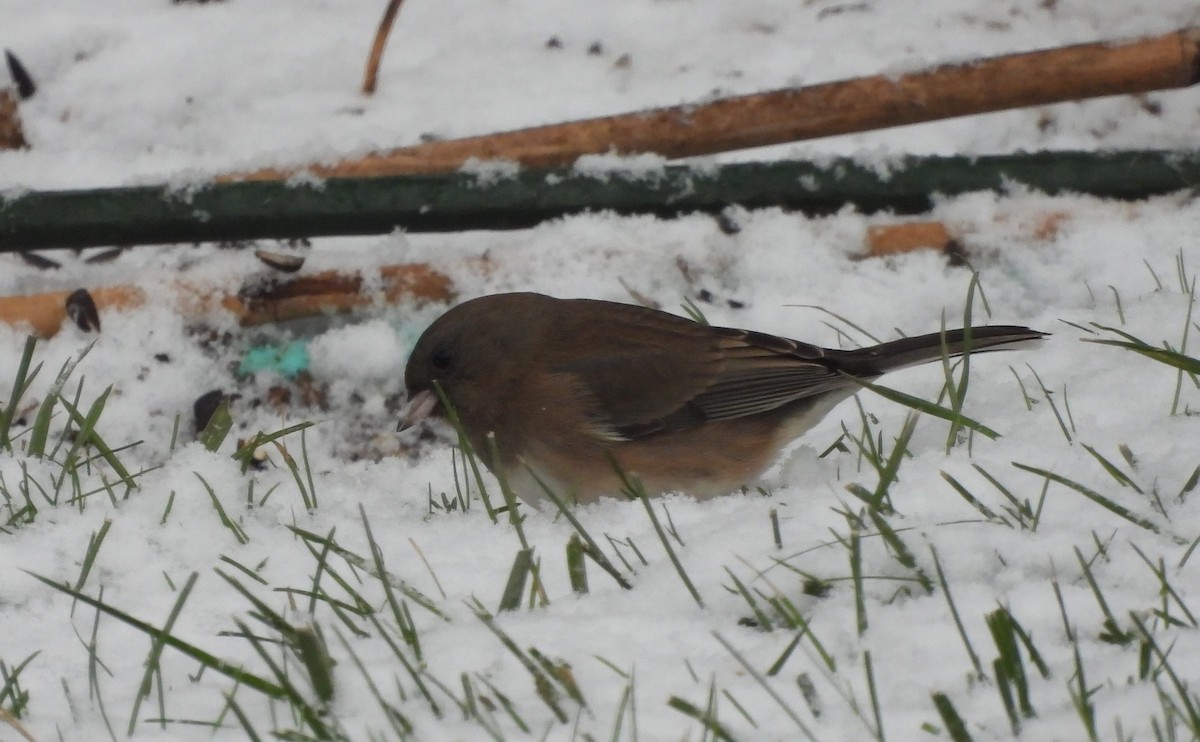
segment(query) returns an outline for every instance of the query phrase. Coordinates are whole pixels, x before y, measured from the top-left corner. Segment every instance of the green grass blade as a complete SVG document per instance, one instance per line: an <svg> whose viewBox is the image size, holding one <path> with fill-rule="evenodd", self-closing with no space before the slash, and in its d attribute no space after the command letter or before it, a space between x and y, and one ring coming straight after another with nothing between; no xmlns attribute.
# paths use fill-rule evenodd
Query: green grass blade
<svg viewBox="0 0 1200 742"><path fill-rule="evenodd" d="M0 412L0 449L12 450L10 434L11 426L16 416L20 401L41 368L41 363L31 373L30 368L37 340L35 336L27 336L24 348L10 395L9 401Z"/></svg>
<svg viewBox="0 0 1200 742"><path fill-rule="evenodd" d="M639 480L629 477L614 460L613 465L622 481L623 491L632 499L637 499L641 501L654 528L670 560L681 580L694 600L701 609L705 607L702 597L688 575L670 542L650 503L650 497Z"/></svg>
<svg viewBox="0 0 1200 742"><path fill-rule="evenodd" d="M725 742L737 742L731 734L718 720L712 713L710 709L702 709L687 701L676 696L672 696L668 699L667 706L701 723L712 735L713 740L721 740Z"/></svg>
<svg viewBox="0 0 1200 742"><path fill-rule="evenodd" d="M959 613L955 604L943 569L936 550L931 544L930 549L938 579L945 597L958 632L973 666L976 678L984 678L984 673L981 661L974 649L967 634Z"/></svg>
<svg viewBox="0 0 1200 742"><path fill-rule="evenodd" d="M64 398L58 398L71 417L73 422L79 427L78 442L92 445L100 455L130 490L136 488L136 481L116 456L114 451L105 443L95 431L95 425L103 409L105 401L112 390L110 385L93 404L89 411L87 416L82 415L77 408Z"/></svg>
<svg viewBox="0 0 1200 742"><path fill-rule="evenodd" d="M543 491L547 498L553 502L559 512L571 525L580 538L585 542L587 555L600 567L614 579L621 588L631 591L632 585L617 569L608 558L604 555L599 546L565 502L533 469L527 466L526 470Z"/></svg>
<svg viewBox="0 0 1200 742"><path fill-rule="evenodd" d="M780 707L798 727L803 735L809 740L815 742L816 738L810 728L778 693L758 670L720 634L714 631L713 636Z"/></svg>
<svg viewBox="0 0 1200 742"><path fill-rule="evenodd" d="M533 565L533 549L522 549L517 552L498 608L498 612L513 611L520 607L521 599L524 593L526 582Z"/></svg>
<svg viewBox="0 0 1200 742"><path fill-rule="evenodd" d="M1081 484L1049 471L1016 462L1011 463L1017 468L1035 474L1049 480L1063 485L1078 492L1102 507L1122 518L1142 528L1155 533L1161 533L1160 528L1151 521L1135 514L1126 508L1116 503L1109 498Z"/></svg>
<svg viewBox="0 0 1200 742"><path fill-rule="evenodd" d="M861 379L845 375L855 383L889 400L902 405L975 431L993 440L1001 436L998 432L967 416L956 413L950 409L909 394Z"/></svg>
<svg viewBox="0 0 1200 742"><path fill-rule="evenodd" d="M46 585L102 612L168 646L242 685L252 688L272 698L283 699L288 695L282 687L224 661L209 653L164 631L90 596L35 573L26 571L30 576Z"/></svg>
<svg viewBox="0 0 1200 742"><path fill-rule="evenodd" d="M1123 340L1082 338L1081 341L1126 349L1138 353L1151 359L1182 370L1190 374L1200 374L1200 359L1167 349L1153 346L1141 339L1129 333L1113 327L1092 323L1094 327L1106 331L1123 338Z"/></svg>
<svg viewBox="0 0 1200 742"><path fill-rule="evenodd" d="M229 408L229 400L228 396L223 396L220 402L203 429L196 438L206 450L213 452L217 451L228 435L234 425Z"/></svg>
<svg viewBox="0 0 1200 742"><path fill-rule="evenodd" d="M566 545L566 561L569 580L572 590L577 594L585 594L589 593L585 556L585 547L578 534L573 532Z"/></svg>
<svg viewBox="0 0 1200 742"><path fill-rule="evenodd" d="M942 693L933 693L932 698L935 707L941 719L952 742L972 742L972 738L968 732L964 721L955 709L948 697Z"/></svg>
<svg viewBox="0 0 1200 742"><path fill-rule="evenodd" d="M870 499L868 511L874 513L878 512L883 505L890 487L896 480L899 469L905 457L908 453L908 444L913 434L919 417L914 413L909 413L896 440L891 453L880 474L878 484Z"/></svg>
<svg viewBox="0 0 1200 742"><path fill-rule="evenodd" d="M165 643L161 637L153 638L150 652L145 663L145 671L135 697L133 707L131 711L127 734L132 736L135 729L141 704L144 698L150 695L153 677L161 671L159 663ZM162 635L169 635L198 579L198 573L192 572L180 591L161 631Z"/></svg>

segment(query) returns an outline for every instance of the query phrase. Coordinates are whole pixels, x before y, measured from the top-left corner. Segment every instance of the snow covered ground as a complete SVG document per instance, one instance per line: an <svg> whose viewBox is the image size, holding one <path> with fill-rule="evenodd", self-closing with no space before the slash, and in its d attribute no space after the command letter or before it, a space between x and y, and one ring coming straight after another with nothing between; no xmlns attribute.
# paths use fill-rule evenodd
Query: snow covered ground
<svg viewBox="0 0 1200 742"><path fill-rule="evenodd" d="M974 740L1012 737L994 661L1003 654L986 616L1012 616L1029 641L994 617L995 636L1016 636L1033 714L1017 713L1025 739L1088 739L1089 708L1099 740L1200 737L1199 559L1189 549L1200 534L1200 492L1187 489L1200 462L1200 389L1170 367L1126 350L1080 340L1118 337L1092 322L1178 349L1199 329L1190 291L1200 266L1200 207L1187 193L1131 205L1081 197L985 193L941 201L932 214L962 236L991 313L976 301L974 320L1028 325L1054 334L1039 350L973 359L966 413L1002 434L946 448L947 423L921 417L889 495L896 512L885 516L914 563L868 519L852 539L851 518L865 509L845 485L875 488L879 477L852 443L823 455L844 431L861 436L865 418L848 402L804 438L754 491L701 503L673 494L654 506L680 537L669 541L704 605L699 606L672 565L641 503L610 501L574 513L633 585L628 591L588 562L589 594L572 593L563 552L574 527L551 512L528 512L523 528L540 564L546 604L480 619L475 601L494 615L520 543L511 525L491 522L478 499L464 512L429 505L456 494L450 445L392 432L407 346L442 306L384 308L334 322L242 331L219 315L201 332L160 303L103 317L103 330L63 390L83 411L111 385L97 432L132 472L148 469L128 497L105 463L79 468L84 503L47 502L62 466L27 455L28 432L0 462L0 703L36 740L121 738L132 725L137 739L240 739L284 729L392 739L408 726L414 739L713 739L675 696L740 740L953 739L933 694L944 694ZM0 0L0 44L19 55L40 88L20 109L31 150L0 153L0 189L43 189L186 181L234 169L318 160L415 142L423 134L451 137L1075 42L1161 33L1197 22L1195 3L1061 0L899 2L410 0L399 14L373 99L356 92L382 3L362 0L231 0L201 4ZM972 273L931 252L859 261L867 226L892 220L848 211L815 219L771 210L737 213L735 235L704 215L672 220L585 215L521 231L315 240L306 270L425 260L453 277L461 298L508 289L632 301L630 289L674 311L691 298L714 324L748 327L832 346L870 341L831 312L883 339L960 323ZM717 159L1195 147L1200 93L1175 91L1010 112L777 147ZM32 571L160 628L193 574L199 575L169 633L271 683L281 683L235 621L271 642L280 634L218 568L294 626L319 626L333 661L334 697L321 721L297 719L293 710L317 702L299 662L275 642L262 645L304 697L289 704L168 648L131 725L153 638L31 577ZM63 268L45 271L0 255L0 296L134 281L152 290L178 274L229 287L263 268L248 252L183 246L131 249L108 264L54 252ZM280 378L239 379L233 371L250 345L305 337L326 406L256 404ZM213 388L234 393L235 434L214 454L192 440L192 402ZM316 426L283 440L301 468L297 479L274 448L266 471L243 473L231 456L236 438L312 420ZM24 400L44 399L62 365L96 338L70 327L35 350L42 367ZM420 650L405 644L372 559L363 514L389 572L428 599L403 594ZM890 453L908 410L864 392L869 435ZM25 332L0 325L0 400L6 405L21 359ZM889 376L887 385L933 400L945 379L935 365ZM797 633L767 600L796 608L810 630L788 654ZM332 539L367 562L356 566L291 528ZM529 660L531 646L549 663L532 674L501 636ZM18 738L0 717L0 740ZM971 506L947 476L979 501Z"/></svg>

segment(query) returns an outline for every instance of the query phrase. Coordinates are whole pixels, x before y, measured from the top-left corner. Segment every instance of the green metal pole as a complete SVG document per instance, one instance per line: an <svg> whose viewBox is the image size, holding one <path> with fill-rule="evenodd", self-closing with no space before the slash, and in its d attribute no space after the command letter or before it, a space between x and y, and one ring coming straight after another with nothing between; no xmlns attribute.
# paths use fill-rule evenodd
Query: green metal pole
<svg viewBox="0 0 1200 742"><path fill-rule="evenodd" d="M748 208L777 207L813 214L833 212L849 203L866 212L920 213L931 208L934 194L952 195L981 190L1003 191L1015 186L1047 193L1072 192L1119 199L1140 199L1200 185L1200 152L1128 151L1104 153L1058 152L976 157L903 157L883 167L850 159L833 159L819 163L790 161L741 163L712 168L669 166L655 174L615 173L598 176L569 170L545 171L522 170L511 177L481 178L465 173L437 175L333 179L314 183L250 182L207 185L184 190L161 187L138 187L69 191L49 191L0 196L0 253L53 248L376 234L402 229L414 232L525 228L548 219L588 211L669 216L692 212L714 213L734 204Z"/></svg>

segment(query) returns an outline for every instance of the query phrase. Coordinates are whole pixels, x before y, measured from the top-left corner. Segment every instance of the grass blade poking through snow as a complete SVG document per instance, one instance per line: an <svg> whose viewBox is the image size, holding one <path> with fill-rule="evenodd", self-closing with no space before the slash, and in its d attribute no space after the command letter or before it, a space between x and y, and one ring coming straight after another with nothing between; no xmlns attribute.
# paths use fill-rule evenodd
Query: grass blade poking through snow
<svg viewBox="0 0 1200 742"><path fill-rule="evenodd" d="M118 620L138 630L193 659L202 665L230 678L241 685L251 688L275 699L285 699L286 693L282 687L220 659L213 655L164 631L83 593L32 572L26 572L30 576L51 588L57 590Z"/></svg>
<svg viewBox="0 0 1200 742"><path fill-rule="evenodd" d="M873 731L876 738L880 742L884 742L885 738L878 692L870 650L865 650L863 654L865 676L868 688L875 725Z"/></svg>
<svg viewBox="0 0 1200 742"><path fill-rule="evenodd" d="M333 664L328 654L325 642L318 625L314 623L296 627L294 635L295 647L302 665L307 671L311 685L317 697L323 704L327 704L332 700L334 693L334 684L332 672Z"/></svg>
<svg viewBox="0 0 1200 742"><path fill-rule="evenodd" d="M930 544L930 549L938 579L945 597L958 632L975 671L975 677L981 679L985 677L981 661L974 649L966 632L952 595L936 549Z"/></svg>
<svg viewBox="0 0 1200 742"><path fill-rule="evenodd" d="M1069 429L1052 396L1053 392L1050 391L1041 380L1040 376L1030 364L1025 364L1033 375L1042 393L1044 398L1049 405L1067 442L1073 442L1072 432L1073 428ZM1066 390L1064 386L1064 397Z"/></svg>
<svg viewBox="0 0 1200 742"><path fill-rule="evenodd" d="M857 633L860 638L866 633L868 626L862 568L861 521L847 514L847 519L850 530L850 536L848 542L848 548L854 593L855 611Z"/></svg>
<svg viewBox="0 0 1200 742"><path fill-rule="evenodd" d="M778 693L758 670L720 634L714 631L713 636L781 708L788 717L792 719L806 738L815 742L816 738L810 729L795 711Z"/></svg>
<svg viewBox="0 0 1200 742"><path fill-rule="evenodd" d="M726 566L725 570L733 582L737 593L741 595L743 599L747 604L754 615L754 619L742 619L738 623L752 622L754 626L765 631L774 631L774 626L770 619L762 609L741 580Z"/></svg>
<svg viewBox="0 0 1200 742"><path fill-rule="evenodd" d="M770 677L774 677L781 671L784 664L801 641L807 636L825 667L831 673L837 673L837 667L836 660L813 633L809 622L797 614L798 624L798 632L765 674Z"/></svg>
<svg viewBox="0 0 1200 742"><path fill-rule="evenodd" d="M628 590L632 589L632 585L617 569L603 553L598 545L564 501L532 468L527 466L526 470L542 490L546 497L552 501L560 513L571 525L579 537L583 539L585 545L585 552L596 564L613 578L621 588Z"/></svg>
<svg viewBox="0 0 1200 742"><path fill-rule="evenodd" d="M940 475L957 493L987 521L1013 528L1012 523L1002 516L997 514L985 505L977 498L962 484L945 470L940 470Z"/></svg>
<svg viewBox="0 0 1200 742"><path fill-rule="evenodd" d="M1103 495L1081 484L1049 471L1016 462L1012 462L1016 468L1044 477L1046 480L1058 483L1078 492L1097 504L1131 523L1154 533L1161 533L1160 527L1147 519L1137 515Z"/></svg>
<svg viewBox="0 0 1200 742"><path fill-rule="evenodd" d="M1097 638L1107 643L1123 646L1131 642L1135 637L1121 629L1105 598L1102 590L1092 572L1088 562L1078 547L1074 547L1074 551L1084 576L1091 589L1103 616L1103 629Z"/></svg>
<svg viewBox="0 0 1200 742"><path fill-rule="evenodd" d="M1164 560L1160 557L1156 565L1136 544L1131 544L1132 548L1151 570L1159 582L1159 594L1162 600L1162 607L1153 612L1168 625L1196 628L1200 625L1192 611L1188 608L1179 592L1170 583L1168 578ZM1174 617L1171 613L1170 608L1171 602L1178 606L1183 615L1184 620Z"/></svg>
<svg viewBox="0 0 1200 742"><path fill-rule="evenodd" d="M250 615L279 634L281 642L300 663L306 671L310 684L320 703L316 706L308 702L292 682L285 668L274 661L263 645L264 641L256 636L241 620L235 619L240 635L247 640L267 665L277 680L294 712L299 714L319 739L330 739L331 735L325 723L326 707L333 695L332 667L323 638L314 623L294 626L252 593L235 578L215 568L216 573L247 600L254 608Z"/></svg>
<svg viewBox="0 0 1200 742"><path fill-rule="evenodd" d="M293 433L302 431L316 424L311 421L304 421L270 433L260 432L253 435L232 454L232 458L240 462L244 474L254 463L257 449L270 443L272 444L281 439Z"/></svg>
<svg viewBox="0 0 1200 742"><path fill-rule="evenodd" d="M476 482L481 500L488 515L493 523L498 522L497 511L492 505L490 496L478 464L477 454L471 446L456 410L438 383L434 382L433 386L443 410L446 411L447 419L457 434L459 449L468 465Z"/></svg>
<svg viewBox="0 0 1200 742"><path fill-rule="evenodd" d="M160 661L165 642L159 637L155 637L152 641L150 653L145 662L145 671L134 700L130 716L127 734L132 736L135 729L142 700L150 695L153 677L161 673ZM163 634L169 634L182 611L184 604L192 591L198 578L198 573L193 572L180 590L175 602L161 630ZM165 700L162 695L160 684L159 707L160 723L165 730Z"/></svg>
<svg viewBox="0 0 1200 742"><path fill-rule="evenodd" d="M385 596L398 630L407 645L412 649L417 660L422 660L422 652L418 633L410 612L406 603L398 600L390 581L382 578L380 582L384 590ZM359 511L376 571L380 575L387 575L382 550L374 538L364 506L360 502ZM332 545L332 533L329 541Z"/></svg>
<svg viewBox="0 0 1200 742"><path fill-rule="evenodd" d="M500 453L494 432L489 432L487 436L488 452L493 465L492 470L498 482L504 502L509 521L516 532L523 550L531 550L523 529L523 518L518 509L519 505L516 495L509 485L503 473L503 468Z"/></svg>
<svg viewBox="0 0 1200 742"><path fill-rule="evenodd" d="M1091 697L1098 690L1088 688L1077 632L1073 629L1069 620L1065 603L1057 578L1052 580L1052 585L1061 615L1067 640L1072 646L1075 670L1068 684L1068 691L1090 741L1094 742L1098 739L1095 724L1095 708L1091 701Z"/></svg>
<svg viewBox="0 0 1200 742"><path fill-rule="evenodd" d="M962 422L962 412L966 397L970 376L970 360L973 347L972 324L972 315L975 291L979 283L979 273L974 271L971 277L964 306L962 352L959 364L960 372L958 380L954 378L950 352L946 341L945 318L943 313L941 331L942 363L945 379L945 388L950 401L950 408L955 417L950 423L946 445L947 454L958 441L960 432L964 426Z"/></svg>
<svg viewBox="0 0 1200 742"><path fill-rule="evenodd" d="M873 335L864 328L845 317L819 305L801 304L795 305L787 305L803 308L815 309L832 317L858 332L872 341L876 346L885 342ZM834 328L840 335L846 336L840 329Z"/></svg>
<svg viewBox="0 0 1200 742"><path fill-rule="evenodd" d="M998 432L969 417L937 404L903 392L847 375L847 379L891 401L938 418L946 420L956 425L970 429L994 440L1001 436Z"/></svg>
<svg viewBox="0 0 1200 742"><path fill-rule="evenodd" d="M46 448L49 438L52 420L56 405L67 380L74 367L73 363L69 362L64 365L50 390L45 396L38 408L33 424L30 429L30 435L26 450L29 456L40 458L46 454Z"/></svg>
<svg viewBox="0 0 1200 742"><path fill-rule="evenodd" d="M24 348L18 368L17 374L14 379L9 401L0 412L0 449L12 451L12 445L10 433L12 424L15 420L20 401L41 368L41 363L30 372L36 341L35 336L27 336Z"/></svg>
<svg viewBox="0 0 1200 742"><path fill-rule="evenodd" d="M1184 374L1188 375L1194 385L1200 386L1200 359L1185 354L1190 329L1192 325L1192 313L1195 302L1195 280L1186 292L1189 300L1180 349L1177 351L1164 341L1162 348L1154 346L1131 334L1111 327L1092 323L1095 327L1118 336L1124 340L1083 338L1087 342L1126 349L1158 362L1177 369L1178 373L1171 408L1171 415L1178 414Z"/></svg>
<svg viewBox="0 0 1200 742"><path fill-rule="evenodd" d="M476 615L479 619L519 661L531 675L538 695L561 723L565 724L570 720L561 704L560 694L555 688L563 683L556 672L547 673L543 665L521 650L512 638L497 626L493 618L482 606L477 604L475 608Z"/></svg>
<svg viewBox="0 0 1200 742"><path fill-rule="evenodd" d="M736 740L717 718L714 710L715 678L710 685L709 700L707 708L703 709L677 696L671 696L667 703L669 707L678 711L702 724L706 731L704 738L708 739L708 733L712 734L712 739L727 742L736 742Z"/></svg>
<svg viewBox="0 0 1200 742"><path fill-rule="evenodd" d="M889 488L897 479L898 471L905 457L908 453L908 444L916 427L918 416L914 413L909 413L896 440L891 453L879 471L879 480L875 490L867 499L868 510L873 513L885 508L889 511L894 509L890 503ZM852 494L857 491L851 489Z"/></svg>
<svg viewBox="0 0 1200 742"><path fill-rule="evenodd" d="M896 561L914 574L914 579L925 591L928 596L933 593L933 583L923 569L919 566L913 553L907 546L896 531L878 512L868 510L868 515L877 531L888 547L891 554Z"/></svg>
<svg viewBox="0 0 1200 742"><path fill-rule="evenodd" d="M107 445L95 431L95 427L112 387L110 385L92 405L85 417L75 407L64 398L60 398L60 401L78 427L78 432L75 445L92 445L109 466L126 485L128 491L137 487L134 477L127 470L116 456L114 451Z"/></svg>
<svg viewBox="0 0 1200 742"><path fill-rule="evenodd" d="M1186 724L1192 739L1200 738L1200 700L1191 689L1187 680L1181 678L1169 660L1168 654L1171 648L1164 652L1136 612L1130 611L1130 617L1140 634L1144 644L1159 664L1159 671L1154 673L1154 682L1165 702L1169 703L1172 711ZM1165 673L1172 686L1179 699L1167 699L1165 691L1161 688L1159 677Z"/></svg>
<svg viewBox="0 0 1200 742"><path fill-rule="evenodd" d="M40 650L32 653L11 669L0 659L0 680L4 681L0 688L0 714L8 714L13 718L19 718L27 707L29 699L29 692L23 689L20 682L21 674L40 653Z"/></svg>
<svg viewBox="0 0 1200 742"><path fill-rule="evenodd" d="M1180 370L1192 376L1200 375L1200 358L1193 357L1166 347L1160 348L1149 344L1131 334L1112 327L1096 324L1096 328L1121 336L1125 340L1082 338L1083 342L1092 343L1126 349L1163 364Z"/></svg>
<svg viewBox="0 0 1200 742"><path fill-rule="evenodd" d="M636 499L641 501L654 528L667 553L669 558L680 578L699 607L704 608L704 603L698 591L692 582L670 543L668 538L654 512L650 502L650 498L641 482L635 478L629 477L615 461L611 462L622 481L622 491L631 499Z"/></svg>
<svg viewBox="0 0 1200 742"><path fill-rule="evenodd" d="M341 558L353 568L361 569L377 579L388 581L390 585L420 606L444 621L450 621L447 615L429 598L403 580L385 572L381 572L368 560L338 544L333 540L294 526L288 526L289 530L302 539L316 553L314 544L323 548L328 544L328 550Z"/></svg>
<svg viewBox="0 0 1200 742"><path fill-rule="evenodd" d="M1020 716L1031 718L1036 715L1030 701L1028 676L1021 655L1018 639L1023 644L1030 659L1043 677L1049 677L1049 670L1034 646L1029 636L1007 609L1002 607L986 616L986 622L998 651L998 656L993 663L994 677L1014 734L1020 733Z"/></svg>
<svg viewBox="0 0 1200 742"><path fill-rule="evenodd" d="M404 739L411 735L414 728L410 720L390 702L385 700L377 685L360 658L346 638L335 626L333 630L336 637L349 658L359 672L369 692L381 709L396 735L397 739Z"/></svg>
<svg viewBox="0 0 1200 742"><path fill-rule="evenodd" d="M527 578L533 567L533 549L522 549L517 552L508 579L499 604L498 612L512 611L519 608L524 591Z"/></svg>
<svg viewBox="0 0 1200 742"><path fill-rule="evenodd" d="M210 417L203 430L198 434L197 439L205 449L211 452L216 452L227 437L233 426L233 422L229 406L229 399L228 395L223 395L220 401ZM249 466L247 461L243 466Z"/></svg>
<svg viewBox="0 0 1200 742"><path fill-rule="evenodd" d="M948 697L942 693L934 693L931 698L952 742L972 742L972 738L967 731L965 722L957 712Z"/></svg>
<svg viewBox="0 0 1200 742"><path fill-rule="evenodd" d="M222 525L229 529L239 543L243 545L249 543L249 537L241 527L229 517L211 485L197 472L193 472L200 481L209 495L210 499Z"/></svg>
<svg viewBox="0 0 1200 742"><path fill-rule="evenodd" d="M1082 447L1092 456L1119 485L1131 488L1139 494L1144 494L1143 490L1138 486L1130 476L1126 474L1115 464L1090 445L1082 443Z"/></svg>
<svg viewBox="0 0 1200 742"><path fill-rule="evenodd" d="M293 478L302 499L306 512L311 513L315 512L318 506L316 493L314 488L310 465L307 459L306 448L304 444L304 434L302 429L301 435L304 463L304 467L307 473L307 485L300 473L300 468L295 459L284 444L277 440L271 442L282 458Z"/></svg>
<svg viewBox="0 0 1200 742"><path fill-rule="evenodd" d="M509 485L503 471L498 447L494 433L489 432L487 438L490 457L494 464L494 470L505 504L503 510L507 512L510 524L518 536L521 547L515 558L501 602L500 611L515 610L519 605L524 588L526 577L532 576L531 595L531 605L539 599L544 607L549 602L540 579L540 560L534 560L534 549L530 546L523 528L524 517L520 512L516 494Z"/></svg>
<svg viewBox="0 0 1200 742"><path fill-rule="evenodd" d="M585 548L578 533L572 533L566 547L566 561L569 580L573 592L580 594L585 594L589 593L585 558Z"/></svg>
<svg viewBox="0 0 1200 742"><path fill-rule="evenodd" d="M100 548L112 524L112 519L105 518L99 531L93 532L89 538L89 543L83 558L79 576L73 588L78 591L82 590L94 564Z"/></svg>

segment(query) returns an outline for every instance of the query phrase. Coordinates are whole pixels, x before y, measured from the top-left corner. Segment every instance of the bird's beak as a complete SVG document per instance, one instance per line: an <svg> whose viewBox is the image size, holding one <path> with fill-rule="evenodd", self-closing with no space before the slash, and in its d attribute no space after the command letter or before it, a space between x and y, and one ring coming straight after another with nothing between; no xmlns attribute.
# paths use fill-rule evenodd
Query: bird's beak
<svg viewBox="0 0 1200 742"><path fill-rule="evenodd" d="M433 412L438 403L438 398L433 390L426 389L419 392L411 398L400 419L397 426L397 431L404 431L425 419Z"/></svg>

